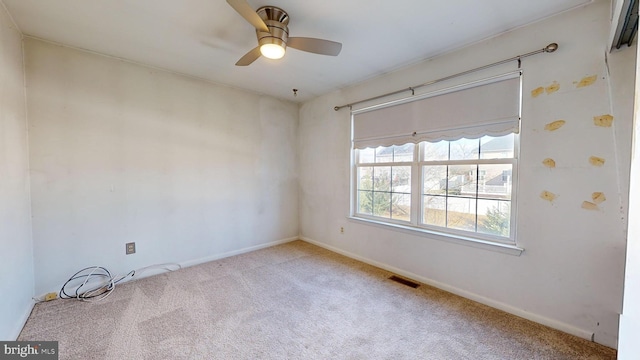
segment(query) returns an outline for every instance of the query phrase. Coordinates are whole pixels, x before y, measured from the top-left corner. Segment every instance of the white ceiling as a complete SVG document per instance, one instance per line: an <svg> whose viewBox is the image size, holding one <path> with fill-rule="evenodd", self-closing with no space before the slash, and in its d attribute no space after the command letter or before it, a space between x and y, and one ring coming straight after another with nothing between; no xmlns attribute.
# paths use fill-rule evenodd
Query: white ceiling
<svg viewBox="0 0 640 360"><path fill-rule="evenodd" d="M304 101L314 97L509 30L592 1L588 0L325 0L318 1L282 0L247 0L255 8L265 5L274 5L284 9L290 16L289 31L291 36L324 38L344 43L341 54L336 57L317 55L290 49L282 60L259 59L248 67L236 67L234 62L257 45L254 29L223 0L2 0L24 34L153 66L294 101ZM540 39L539 43L532 42L532 46L543 48L549 39ZM292 88L300 89L297 98L292 95Z"/></svg>

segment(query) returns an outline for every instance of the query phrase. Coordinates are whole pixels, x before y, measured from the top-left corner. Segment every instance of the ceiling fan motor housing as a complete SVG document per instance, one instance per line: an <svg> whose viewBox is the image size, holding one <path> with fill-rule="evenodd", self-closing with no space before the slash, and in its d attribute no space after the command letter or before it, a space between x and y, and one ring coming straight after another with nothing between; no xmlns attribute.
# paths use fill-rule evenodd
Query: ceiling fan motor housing
<svg viewBox="0 0 640 360"><path fill-rule="evenodd" d="M288 31L289 15L283 10L274 6L265 6L260 8L256 11L257 13L269 28L270 32L264 32L256 30L259 45L272 44L280 45L281 47L286 48L286 44L288 37Z"/></svg>
<svg viewBox="0 0 640 360"><path fill-rule="evenodd" d="M226 0L242 17L256 29L256 34L259 45L248 52L236 62L236 66L245 66L249 65L262 56L275 60L280 59L284 56L287 47L306 52L324 55L336 56L341 52L342 44L334 41L307 37L289 37L288 25L290 20L289 15L283 9L273 6L263 6L256 10L245 0Z"/></svg>

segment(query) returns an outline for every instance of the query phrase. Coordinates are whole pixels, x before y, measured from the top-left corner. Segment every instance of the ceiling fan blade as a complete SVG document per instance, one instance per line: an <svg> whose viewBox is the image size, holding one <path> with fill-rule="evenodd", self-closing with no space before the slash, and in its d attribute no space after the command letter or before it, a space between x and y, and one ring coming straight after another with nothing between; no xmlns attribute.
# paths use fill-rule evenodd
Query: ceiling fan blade
<svg viewBox="0 0 640 360"><path fill-rule="evenodd" d="M227 0L227 3L246 20L257 29L263 32L270 32L267 26L260 16L256 12L245 0Z"/></svg>
<svg viewBox="0 0 640 360"><path fill-rule="evenodd" d="M336 56L340 53L343 44L336 42L322 39L302 37L289 37L287 41L287 46L300 50L313 53L325 55Z"/></svg>
<svg viewBox="0 0 640 360"><path fill-rule="evenodd" d="M256 47L243 56L235 65L238 66L247 66L254 62L256 60L261 56L260 47Z"/></svg>

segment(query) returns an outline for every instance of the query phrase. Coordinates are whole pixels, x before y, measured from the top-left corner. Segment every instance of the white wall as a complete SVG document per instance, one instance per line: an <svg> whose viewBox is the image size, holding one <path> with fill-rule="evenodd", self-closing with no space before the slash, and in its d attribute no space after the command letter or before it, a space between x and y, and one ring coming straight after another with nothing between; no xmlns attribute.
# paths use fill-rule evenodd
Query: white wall
<svg viewBox="0 0 640 360"><path fill-rule="evenodd" d="M30 150L36 294L55 291L76 271L86 266L101 265L118 274L156 263L179 262L191 264L298 236L298 200L296 142L298 105L86 52L26 38L25 49L30 137ZM125 256L126 242L136 242L137 254Z"/></svg>
<svg viewBox="0 0 640 360"><path fill-rule="evenodd" d="M413 66L307 102L301 107L299 136L301 236L305 239L517 314L612 347L616 346L619 314L621 309L625 235L626 194L631 122L631 100L623 97L632 95L635 54L628 52L609 54L609 72L605 61L610 25L610 2L598 1L592 4ZM420 236L349 220L350 122L348 108L334 113L333 107L428 81L544 47L551 42L559 43L560 49L552 54L540 54L523 60L523 110L517 222L517 243L526 249L519 257L444 241L434 237ZM581 209L582 201L591 201L592 192L603 192L607 199L597 211ZM515 63L449 82L441 86L515 69ZM595 127L592 117L609 113L615 117L612 128ZM558 92L532 97L532 89L551 85L555 80L561 85ZM552 133L544 130L545 124L559 119L568 121L564 127ZM598 75L594 85L576 88L581 78ZM587 162L590 156L606 158L605 166L595 167ZM539 198L544 189L559 195L553 203ZM558 167L550 170L540 163L547 157L555 158Z"/></svg>
<svg viewBox="0 0 640 360"><path fill-rule="evenodd" d="M15 26L2 3L0 1L0 250L0 340L15 340L33 305L32 297L34 288L31 228L29 197L27 129L26 120L23 61L21 33Z"/></svg>
<svg viewBox="0 0 640 360"><path fill-rule="evenodd" d="M631 186L629 196L629 219L637 219L628 223L628 232L624 295L623 313L620 319L620 333L618 359L623 360L634 360L640 358L640 314L640 222L636 221L640 218L640 124L640 105L636 96L635 116L633 130L633 144L630 181ZM636 78L636 95L640 90L640 79Z"/></svg>

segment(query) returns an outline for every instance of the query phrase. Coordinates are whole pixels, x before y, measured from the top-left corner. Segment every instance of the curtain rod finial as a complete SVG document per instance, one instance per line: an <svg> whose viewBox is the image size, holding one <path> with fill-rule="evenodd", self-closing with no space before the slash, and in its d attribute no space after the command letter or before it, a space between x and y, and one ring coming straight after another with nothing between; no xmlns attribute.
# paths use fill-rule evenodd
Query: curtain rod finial
<svg viewBox="0 0 640 360"><path fill-rule="evenodd" d="M336 111L340 110L340 107L339 106L335 106L334 109L334 111Z"/></svg>
<svg viewBox="0 0 640 360"><path fill-rule="evenodd" d="M557 50L558 48L558 44L556 43L552 43L548 45L543 49L545 51L543 52L551 53Z"/></svg>

